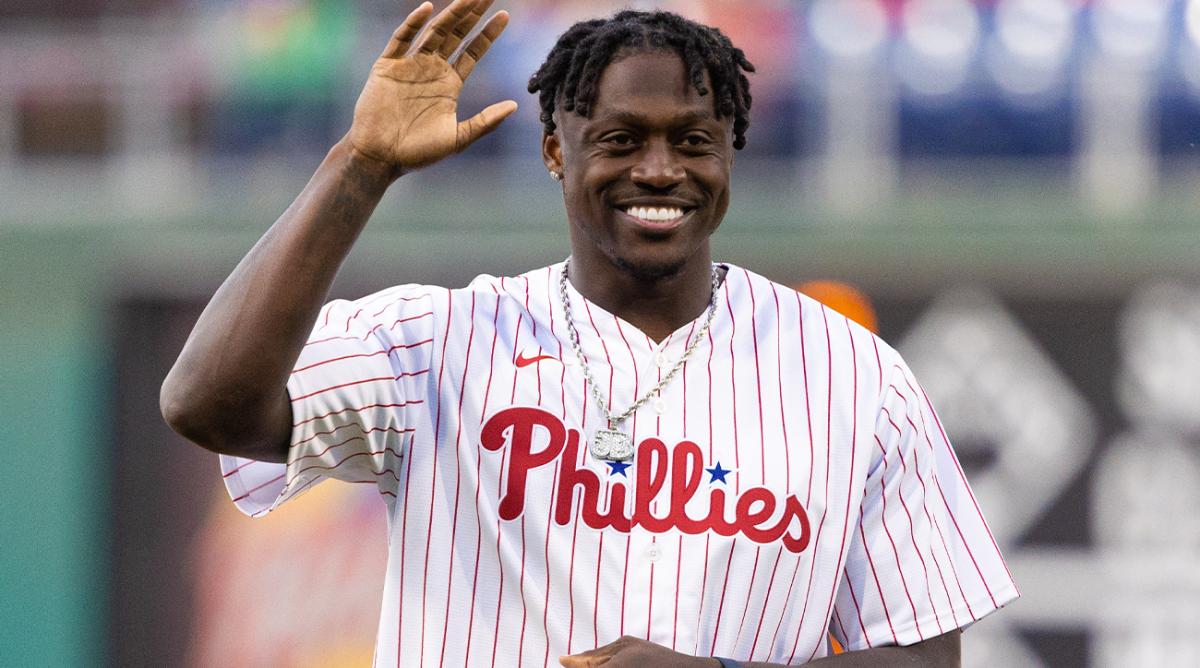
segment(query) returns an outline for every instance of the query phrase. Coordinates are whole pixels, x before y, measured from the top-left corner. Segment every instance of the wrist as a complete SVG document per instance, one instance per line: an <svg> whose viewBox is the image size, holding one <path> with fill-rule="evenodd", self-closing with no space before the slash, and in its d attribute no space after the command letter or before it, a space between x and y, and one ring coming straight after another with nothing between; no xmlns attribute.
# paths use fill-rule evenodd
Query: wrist
<svg viewBox="0 0 1200 668"><path fill-rule="evenodd" d="M367 155L353 145L348 136L343 136L331 149L329 156L339 158L344 169L361 179L379 181L385 186L389 185L402 175L403 171L399 166L390 164L383 160Z"/></svg>

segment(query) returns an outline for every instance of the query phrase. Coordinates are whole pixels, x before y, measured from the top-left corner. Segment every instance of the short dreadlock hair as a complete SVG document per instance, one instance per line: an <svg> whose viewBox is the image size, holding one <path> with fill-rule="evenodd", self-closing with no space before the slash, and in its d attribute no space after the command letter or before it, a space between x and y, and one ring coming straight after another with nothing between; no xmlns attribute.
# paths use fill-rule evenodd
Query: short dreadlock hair
<svg viewBox="0 0 1200 668"><path fill-rule="evenodd" d="M751 103L747 73L756 71L742 50L735 47L727 36L717 29L699 24L673 13L625 10L610 18L577 22L560 37L542 65L529 81L528 92L538 93L541 110L540 118L548 135L557 128L553 116L560 98L565 110L589 117L594 103L601 74L622 49L675 51L688 70L691 83L700 96L709 94L703 79L706 70L713 88L715 108L718 117L733 116L734 148L744 148Z"/></svg>

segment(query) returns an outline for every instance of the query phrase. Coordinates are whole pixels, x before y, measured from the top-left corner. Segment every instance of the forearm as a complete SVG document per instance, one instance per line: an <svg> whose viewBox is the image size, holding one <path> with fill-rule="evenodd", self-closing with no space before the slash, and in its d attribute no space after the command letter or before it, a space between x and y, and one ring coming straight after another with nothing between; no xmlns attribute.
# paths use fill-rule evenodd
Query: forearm
<svg viewBox="0 0 1200 668"><path fill-rule="evenodd" d="M266 460L283 461L290 429L290 409L285 385L339 268L394 176L392 168L357 156L344 141L334 146L299 196L234 269L206 306L163 386L161 398L163 413L173 428L208 449Z"/></svg>

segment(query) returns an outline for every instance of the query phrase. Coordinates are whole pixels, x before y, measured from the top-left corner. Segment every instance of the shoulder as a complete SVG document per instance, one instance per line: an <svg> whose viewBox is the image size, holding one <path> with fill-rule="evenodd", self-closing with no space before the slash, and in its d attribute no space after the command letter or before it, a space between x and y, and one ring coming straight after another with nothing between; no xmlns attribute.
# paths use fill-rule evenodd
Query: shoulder
<svg viewBox="0 0 1200 668"><path fill-rule="evenodd" d="M526 293L543 292L549 288L556 286L562 263L542 267L519 274L498 276L487 274L479 274L464 287L452 291L456 293L467 294L496 294L523 299Z"/></svg>
<svg viewBox="0 0 1200 668"><path fill-rule="evenodd" d="M755 321L772 323L777 328L781 338L823 356L827 353L848 363L861 374L869 375L877 386L880 380L888 378L896 368L906 369L900 354L877 334L819 301L793 288L736 265L720 263L727 268L730 299L754 309Z"/></svg>

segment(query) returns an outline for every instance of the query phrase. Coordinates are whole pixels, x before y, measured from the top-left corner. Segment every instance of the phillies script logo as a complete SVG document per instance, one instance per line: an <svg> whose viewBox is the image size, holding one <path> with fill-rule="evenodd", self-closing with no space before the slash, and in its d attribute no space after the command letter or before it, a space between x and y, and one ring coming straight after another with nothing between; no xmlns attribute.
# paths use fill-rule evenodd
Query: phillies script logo
<svg viewBox="0 0 1200 668"><path fill-rule="evenodd" d="M702 482L703 462L701 447L690 441L681 441L669 450L662 440L647 437L637 447L632 515L626 514L627 485L613 481L607 510L601 507L601 479L592 469L577 467L580 431L567 428L559 418L539 408L511 407L495 414L482 426L481 445L492 452L509 446L507 484L498 509L501 520L512 521L524 512L527 477L533 469L558 464L558 480L554 504L554 520L560 525L567 526L574 514L574 487L582 488L582 521L596 531L610 527L624 533L639 525L650 532L663 533L674 529L690 535L712 532L726 537L740 533L758 544L780 540L788 550L800 554L810 541L810 525L806 511L794 494L782 500L765 487L748 488L734 501L732 518L727 516L726 490L714 486L709 492L709 510L704 517L690 517L684 508L697 493ZM663 500L669 509L659 518L651 512L651 501ZM535 451L535 433L540 431L550 437L537 439L546 446Z"/></svg>

